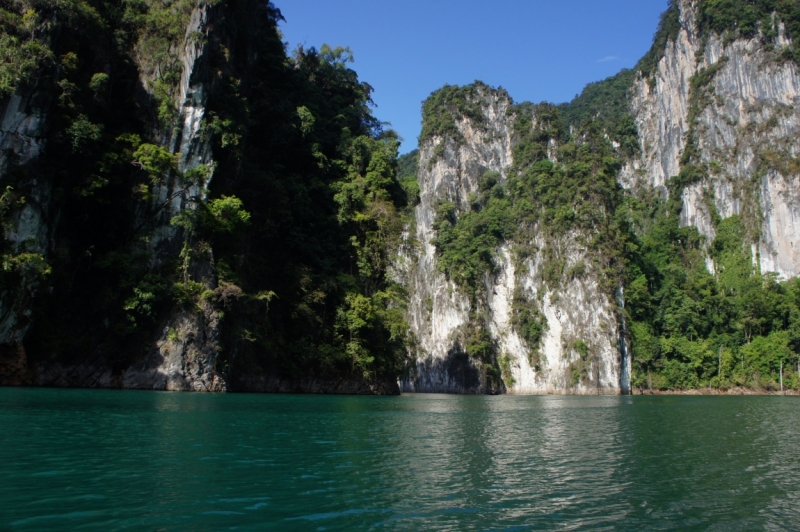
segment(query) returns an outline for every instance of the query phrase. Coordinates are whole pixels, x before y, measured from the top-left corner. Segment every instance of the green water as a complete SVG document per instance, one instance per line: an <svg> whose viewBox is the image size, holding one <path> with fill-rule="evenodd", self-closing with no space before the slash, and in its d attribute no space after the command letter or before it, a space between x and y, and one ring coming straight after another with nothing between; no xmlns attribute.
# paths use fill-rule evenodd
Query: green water
<svg viewBox="0 0 800 532"><path fill-rule="evenodd" d="M32 389L0 389L0 530L727 530L800 530L800 397L526 397L444 396L352 397L184 394L149 392Z"/></svg>

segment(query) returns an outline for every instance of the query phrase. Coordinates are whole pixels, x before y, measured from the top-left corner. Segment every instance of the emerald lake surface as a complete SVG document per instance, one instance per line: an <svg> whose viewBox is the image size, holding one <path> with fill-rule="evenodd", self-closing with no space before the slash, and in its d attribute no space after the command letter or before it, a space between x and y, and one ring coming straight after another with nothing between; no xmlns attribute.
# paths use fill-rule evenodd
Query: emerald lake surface
<svg viewBox="0 0 800 532"><path fill-rule="evenodd" d="M153 392L0 388L0 530L692 530L800 530L800 397L553 397L408 395L399 397L360 397L186 394Z"/></svg>

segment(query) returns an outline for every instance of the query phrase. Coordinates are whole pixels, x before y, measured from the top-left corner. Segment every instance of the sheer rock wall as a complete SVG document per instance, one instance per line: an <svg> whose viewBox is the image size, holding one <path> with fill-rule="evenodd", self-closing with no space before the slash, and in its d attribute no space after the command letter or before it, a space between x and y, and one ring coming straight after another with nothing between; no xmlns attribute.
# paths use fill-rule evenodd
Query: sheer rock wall
<svg viewBox="0 0 800 532"><path fill-rule="evenodd" d="M28 363L23 341L30 324L30 298L35 297L37 286L33 285L18 291L16 297L0 293L0 385L33 384L47 386L114 387L225 392L227 385L216 369L216 359L220 350L219 333L221 313L205 300L199 313L176 308L162 324L153 342L154 346L143 359L121 374L113 369L102 354L88 353L78 361L66 366L59 362L40 361L35 366ZM179 109L178 134L164 134L163 141L177 156L179 169L184 172L200 165L213 166L210 146L201 129L209 86L204 60L205 40L195 38L209 29L213 8L201 3L192 13L180 55L183 69L176 103ZM6 170L12 157L15 165L34 164L45 148L43 140L48 100L34 88L9 97L3 110L0 134L0 173ZM172 260L180 253L183 242L182 231L169 223L173 216L205 199L208 183L184 190L175 178L154 188L153 206L167 205L158 214L157 222L149 237L154 264ZM50 241L59 219L48 211L51 183L41 182L30 188L35 192L26 196L26 203L11 217L12 230L5 236L12 242L27 246L25 250L48 256L53 245ZM194 260L189 269L190 277L210 289L216 288L213 255Z"/></svg>
<svg viewBox="0 0 800 532"><path fill-rule="evenodd" d="M618 327L614 304L600 291L597 277L590 273L580 280L567 281L558 294L544 289L539 275L544 266L541 252L515 266L513 248L508 245L502 246L496 256L497 275L486 275L477 300L497 357L508 356L511 377L502 386L493 386L487 378L485 365L469 356L464 348L471 307L469 298L438 269L433 227L437 202L450 200L461 213L469 208L468 196L478 191L479 178L487 171L499 172L504 183L512 164L512 150L515 140L513 129L514 117L509 112L511 103L506 97L483 91L481 101L486 123L480 128L467 118L456 123L465 141L458 143L450 138L435 137L421 145L419 166L420 204L416 207L414 234L408 236L399 269L409 292L408 320L415 340L411 362L400 382L404 392L463 393L620 393L620 355L617 347ZM528 299L539 301L540 310L547 318L547 330L541 343L538 369L530 362L530 349L514 330L512 304L516 288L521 287ZM585 340L594 356L587 384L570 385L571 375L570 364L579 357L570 346L578 339ZM566 269L588 257L572 234L559 243L567 260ZM441 156L435 155L438 143L445 143ZM541 250L543 242L533 242L533 247Z"/></svg>
<svg viewBox="0 0 800 532"><path fill-rule="evenodd" d="M225 379L216 369L216 362L220 349L221 312L207 301L201 301L202 312L188 312L177 306L163 325L154 346L142 361L134 365L124 373L122 383L125 388L223 392L228 388ZM203 5L193 11L187 30L181 56L183 68L177 102L180 112L180 133L170 140L173 152L178 154L179 170L186 171L204 165L213 169L211 148L201 129L210 84L204 62L205 41L195 38L196 34L205 34L209 26L209 6ZM156 204L169 201L169 206L160 213L159 222L150 241L155 260L168 260L176 255L181 245L181 232L169 222L172 217L206 199L208 183L191 187L183 193L177 193L175 182L160 187L156 192ZM193 259L189 275L208 289L214 289L217 285L212 251L208 251L207 256Z"/></svg>
<svg viewBox="0 0 800 532"><path fill-rule="evenodd" d="M639 131L643 155L625 168L621 181L625 187L650 186L665 192L667 179L680 173L680 161L691 129L690 116L692 105L691 77L708 68L717 69L699 102L693 133L700 155L700 161L709 167L709 177L698 183L690 184L683 192L682 225L695 225L710 241L715 237L714 214L724 218L740 214L745 220L753 240L755 260L763 272L775 271L787 278L800 274L800 178L793 166L800 149L800 74L796 63L779 59L781 48L789 44L783 27L779 27L779 36L773 49L767 48L759 36L727 42L716 34L701 35L697 28L696 2L680 0L681 28L677 39L669 44L653 76L654 84L643 78L636 80L633 89L631 109Z"/></svg>
<svg viewBox="0 0 800 532"><path fill-rule="evenodd" d="M9 165L24 165L35 164L43 148L43 140L46 115L44 110L46 97L35 87L15 93L4 102L0 102L2 113L0 117L0 175L8 170ZM26 378L28 371L23 340L31 324L31 298L36 296L39 282L31 281L16 291L9 291L7 287L0 287L0 385L20 382ZM6 239L12 243L15 253L26 251L46 256L49 249L50 229L47 221L52 187L50 183L39 182L30 187L37 192L27 197L25 203L11 215L10 230L4 229Z"/></svg>

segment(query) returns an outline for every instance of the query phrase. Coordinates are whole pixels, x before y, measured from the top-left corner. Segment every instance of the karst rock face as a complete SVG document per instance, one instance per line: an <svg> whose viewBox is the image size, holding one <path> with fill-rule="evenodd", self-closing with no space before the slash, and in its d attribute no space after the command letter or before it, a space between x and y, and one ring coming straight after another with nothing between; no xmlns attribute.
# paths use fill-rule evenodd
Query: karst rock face
<svg viewBox="0 0 800 532"><path fill-rule="evenodd" d="M708 244L715 238L714 220L739 215L750 233L753 261L762 273L776 272L784 279L800 274L800 180L795 163L800 152L800 78L796 63L781 59L781 49L791 44L782 25L778 23L778 38L768 46L760 34L750 39L728 38L698 28L698 6L696 1L676 1L681 29L669 40L650 77L637 74L629 91L629 112L638 128L640 152L628 160L618 175L620 185L633 193L648 189L665 198L670 194L669 184L686 163L687 142L697 148L692 162L710 169L706 176L671 192L682 196L681 226L695 226ZM478 313L490 332L496 355L510 361L510 378L502 388L509 393L627 393L630 389L630 361L624 321L622 288L614 298L599 288L601 280L590 274L567 284L557 295L546 290L538 279L544 264L541 255L515 261L513 248L503 245L496 255L497 274L486 276L478 301ZM465 354L463 338L472 309L468 298L438 269L433 226L436 203L446 199L462 210L468 209L467 196L477 191L479 177L487 171L497 171L506 179L511 168L515 139L510 102L488 90L481 103L486 120L479 129L466 117L457 124L464 141L441 138L429 139L420 146L419 182L421 191L412 238L417 250L404 253L403 266L410 294L409 322L417 340L412 350L413 362L401 381L405 391L492 393L495 385L487 379L484 365ZM516 289L539 301L547 324L536 367L529 362L530 349L512 324L512 301ZM585 341L594 355L587 381L570 383L570 366L578 356L570 347L576 338ZM568 266L587 259L575 234L560 241ZM715 265L709 256L707 266L713 273Z"/></svg>
<svg viewBox="0 0 800 532"><path fill-rule="evenodd" d="M666 192L667 179L680 173L682 156L690 136L695 139L699 162L708 164L712 171L707 178L686 188L683 193L682 225L694 225L711 240L715 236L711 217L717 215L723 218L741 214L754 227L753 254L762 272L777 272L785 278L797 276L800 271L800 201L798 175L790 163L800 152L800 74L794 62L780 59L781 48L789 45L783 25L779 23L777 43L766 47L760 35L747 39L726 40L717 34L697 31L697 2L681 0L679 4L681 28L675 41L669 43L651 79L636 79L631 96L631 111L639 132L643 156L623 169L621 183L627 187L650 186ZM701 86L697 76L705 72L711 74Z"/></svg>
<svg viewBox="0 0 800 532"><path fill-rule="evenodd" d="M28 384L48 386L111 387L225 392L226 384L214 367L219 348L220 313L209 305L203 305L202 312L188 312L176 307L153 334L156 339L145 358L123 372L113 369L103 354L86 353L75 362L40 360L29 361L24 345L25 336L32 325L31 304L41 286L40 280L32 280L16 290L4 292L0 298L0 384ZM181 69L180 80L174 103L178 111L177 126L169 130L156 132L161 144L174 154L181 173L203 165L213 169L213 161L208 136L200 133L210 81L204 58L206 43L196 35L206 33L210 27L214 9L200 2L191 14L183 42L177 46L176 57ZM44 140L48 127L48 109L52 108L54 96L38 84L19 90L4 102L0 135L0 172L8 171L10 167L35 166L47 147ZM14 212L5 238L16 245L16 252L34 252L49 260L57 250L60 213L52 204L53 179L44 178L32 183L17 183L18 187L30 191L22 207ZM194 208L189 198L204 198L208 183L185 189L174 179L155 186L151 203L165 206L157 212L157 219L146 239L151 250L154 267L175 259L181 249L183 235L169 221L184 210ZM193 279L212 290L216 285L212 255L206 260L195 260L190 268ZM154 72L140 68L141 92L151 92Z"/></svg>
<svg viewBox="0 0 800 532"><path fill-rule="evenodd" d="M468 118L458 121L457 126L463 139L458 142L448 137L434 137L421 145L419 170L420 201L415 211L415 233L408 235L399 270L409 292L408 320L415 339L411 363L401 380L402 390L409 392L460 393L617 393L627 386L619 345L620 325L617 318L616 305L599 287L599 279L590 273L569 283L556 292L547 289L540 280L546 261L540 252L520 261L515 259L513 249L505 244L496 255L496 273L485 275L474 304L437 266L437 251L433 243L436 205L442 201L452 202L460 213L469 209L469 196L477 192L480 178L487 172L499 172L501 184L507 179L512 163L512 149L516 141L513 129L514 113L510 99L502 92L482 87L474 98L480 103L484 119L479 127ZM528 346L512 325L514 295L540 302L547 324L540 346ZM475 315L489 333L493 347L493 360L477 361L466 352L466 341L472 327L471 315ZM594 359L585 382L571 384L571 366L576 356L570 347L577 339L589 345ZM586 253L574 235L567 235L558 243L567 268L587 259ZM505 366L503 383L486 375L492 365ZM531 357L534 350L538 351L538 363ZM543 247L537 242L535 237L532 248Z"/></svg>
<svg viewBox="0 0 800 532"><path fill-rule="evenodd" d="M11 60L29 59L25 71L0 83L0 208L4 237L0 242L0 385L95 387L208 392L244 391L361 394L397 394L397 363L380 363L403 353L401 340L395 340L375 313L365 312L371 322L342 335L349 296L359 295L371 310L373 289L385 281L383 262L371 271L370 287L341 257L353 252L346 232L357 230L338 218L334 188L364 177L361 162L342 174L358 150L358 157L386 157L382 187L399 187L392 172L398 141L381 135L381 125L368 108L370 89L348 66L349 50L326 48L289 51L279 31L280 9L265 0L138 2L115 7L79 0L41 4L26 12L18 5L3 7L2 30L15 34ZM380 189L391 200L384 205L392 216L405 199ZM366 341L357 334L374 324L378 330ZM374 221L359 211L351 216L364 226ZM32 58L19 51L25 46L39 54ZM32 27L13 26L18 17ZM392 350L375 348L370 343L393 346Z"/></svg>
<svg viewBox="0 0 800 532"><path fill-rule="evenodd" d="M0 129L0 173L5 172L11 164L29 164L37 159L42 149L42 131L46 117L41 109L37 107L37 100L43 96L34 89L14 94L5 102ZM25 354L23 339L30 325L29 299L36 289L36 283L27 283L17 292L11 293L4 289L0 295L0 383L19 381L25 371ZM43 213L49 205L51 184L47 183L36 183L35 190L37 194L14 214L5 236L17 248L27 241L35 252L42 253L46 251L49 236L47 224L43 218Z"/></svg>
<svg viewBox="0 0 800 532"><path fill-rule="evenodd" d="M200 312L188 312L178 307L170 313L154 345L143 360L126 370L122 377L122 387L129 388L224 392L228 385L215 367L220 347L220 311L204 301ZM213 27L213 10L201 3L192 13L180 55L182 68L177 102L179 110L179 126L167 139L172 152L177 154L179 169L184 172L203 165L213 169L214 162L208 137L201 132L211 80L205 60L206 44L195 36L205 34ZM170 220L184 210L193 208L184 198L205 198L207 182L202 186L193 187L178 195L171 185L160 187L155 201L162 203L169 201L169 207L162 211L158 224L150 241L156 260L168 260L176 255L176 245L180 246L180 234ZM212 250L207 255L193 261L190 275L209 290L217 287Z"/></svg>

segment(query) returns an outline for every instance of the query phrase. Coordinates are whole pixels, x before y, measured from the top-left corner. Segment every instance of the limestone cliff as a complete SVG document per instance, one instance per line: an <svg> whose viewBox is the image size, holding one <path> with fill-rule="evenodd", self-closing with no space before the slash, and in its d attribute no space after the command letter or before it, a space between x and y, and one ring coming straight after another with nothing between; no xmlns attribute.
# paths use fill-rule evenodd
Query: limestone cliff
<svg viewBox="0 0 800 532"><path fill-rule="evenodd" d="M371 90L347 64L353 60L348 49L328 47L288 50L278 29L281 13L270 1L149 0L117 3L71 0L64 2L13 3L0 6L0 30L15 36L4 43L4 60L19 62L18 76L5 76L0 84L0 214L5 236L0 242L0 385L78 386L222 392L233 391L396 394L407 328L402 315L403 291L386 276L388 243L397 241L405 196L394 171L400 139L384 129L369 107Z"/></svg>
<svg viewBox="0 0 800 532"><path fill-rule="evenodd" d="M0 279L0 385L77 386L175 390L340 393L626 393L635 387L772 386L800 347L796 289L757 273L777 272L784 280L800 275L800 88L798 20L783 4L673 0L652 51L632 70L590 87L571 104L515 104L505 91L477 84L435 92L425 108L416 183L396 180L398 138L370 114L370 89L347 65L352 59L347 48L297 49L290 58L276 25L281 13L270 3L254 0L220 1L126 2L122 11L76 2L41 4L25 16L33 29L17 36L39 44L41 64L0 99L0 213L3 225ZM751 30L714 22L714 11L728 15L755 5L761 10ZM784 302L752 309L742 302L768 293ZM3 31L24 13L4 11Z"/></svg>
<svg viewBox="0 0 800 532"><path fill-rule="evenodd" d="M221 314L214 306L204 301L201 312L188 312L178 307L165 317L151 352L121 376L101 349L70 362L45 359L32 363L28 360L23 341L31 324L31 302L40 284L39 278L24 278L18 290L9 286L0 299L0 384L34 384L50 386L89 386L208 391L225 391L225 382L216 370L216 360L219 350L219 326ZM209 137L200 133L210 81L207 69L201 75L206 42L196 36L208 33L210 7L200 1L190 15L183 42L173 52L182 69L174 105L178 110L177 127L159 134L163 144L176 154L179 172L185 172L202 165L213 168ZM54 104L46 89L34 85L20 90L5 101L0 134L0 174L13 168L34 167L46 148L44 140L48 125L47 109ZM144 238L150 245L153 267L174 260L182 248L182 231L170 223L173 217L205 200L208 182L187 188L175 178L156 184L151 203L157 218L145 211L135 223L151 227ZM13 253L35 253L48 260L57 245L52 238L58 229L60 214L49 207L53 183L46 178L15 185L28 191L21 206L13 211L5 238L14 245ZM211 290L217 287L211 251L205 256L193 258L187 275ZM152 94L154 75L142 70L141 84L144 93Z"/></svg>
<svg viewBox="0 0 800 532"><path fill-rule="evenodd" d="M43 147L43 132L47 99L35 86L12 95L4 103L0 125L0 176L4 173L10 165L27 165L35 163ZM9 286L0 287L0 383L15 382L24 378L26 371L26 358L23 340L30 326L31 298L35 297L39 284L37 276L23 276L18 289L14 290ZM34 194L19 208L14 211L9 225L4 227L5 237L16 254L25 252L46 255L49 250L50 233L47 220L52 186L50 182L33 183Z"/></svg>
<svg viewBox="0 0 800 532"><path fill-rule="evenodd" d="M782 23L773 42L768 42L761 33L752 38L733 38L698 29L698 1L682 0L677 3L680 13L680 30L674 40L669 42L652 76L636 79L631 96L631 111L639 131L642 155L624 169L620 181L627 187L649 186L666 193L667 180L680 174L687 142L693 142L697 147L696 163L707 168L707 176L698 181L689 183L682 192L683 206L681 221L683 225L693 225L711 241L715 237L714 218L742 215L748 222L756 262L764 273L774 271L787 278L800 274L800 248L794 247L800 237L800 203L796 192L800 183L795 167L795 161L800 151L800 73L796 64L781 57L782 50L790 45Z"/></svg>
<svg viewBox="0 0 800 532"><path fill-rule="evenodd" d="M721 5L695 0L672 1L653 49L637 68L605 81L604 87L560 108L573 127L590 122L605 128L623 165L616 178L635 200L631 205L667 206L660 216L679 215L680 227L695 226L700 233L708 270L713 274L721 269L710 249L721 221L736 215L743 226L745 249L760 273L777 272L784 280L800 274L800 256L794 246L800 233L799 179L800 75L790 52L795 47L778 13L764 15L754 30L714 29L713 14L737 12L735 3ZM506 242L495 249L493 274L487 274L473 302L439 269L434 220L438 203L448 201L467 213L485 171L498 172L503 183L513 178L513 156L520 134L511 127L517 109L499 93L484 90L478 100L484 117L465 106L455 132L425 140L420 147L420 202L404 259L410 293L409 320L416 337L410 366L402 381L405 390L476 392L499 391L491 376L493 365L503 369L503 390L510 392L627 392L631 379L630 333L626 326L625 293L621 281L615 297L609 293L608 281L591 270L554 290L541 280L541 273L555 258L541 251L552 247L552 237L537 232L530 242ZM533 305L546 319L536 361L519 331L513 308L519 299ZM556 239L565 267L593 261L582 231L567 231ZM466 354L465 336L478 326L490 331L493 359L483 361ZM638 385L647 380L660 349L640 342ZM618 109L601 95L629 79L628 107ZM626 147L614 137L628 116L633 119L635 148ZM575 345L588 345L595 358L581 368ZM679 327L663 335L663 345L687 332ZM706 373L722 380L723 362ZM560 146L551 142L547 155L554 161ZM640 340L649 326L638 322ZM658 284L658 275L650 278L650 291ZM635 253L628 257L635 264L639 259ZM519 254L520 244L529 251ZM608 249L604 253L627 253ZM578 210L578 204L563 206ZM578 369L583 378L573 378Z"/></svg>
<svg viewBox="0 0 800 532"><path fill-rule="evenodd" d="M496 273L486 274L475 303L438 268L434 225L437 203L451 201L461 213L470 209L470 196L477 193L480 179L486 172L499 172L501 185L507 181L513 162L513 148L518 139L513 127L515 110L506 93L480 85L472 103L480 105L482 117L480 123L465 116L455 122L460 135L435 136L421 144L419 171L420 201L415 210L414 232L407 236L400 269L409 292L408 320L415 338L411 361L401 381L402 390L410 392L485 393L617 393L628 385L620 379L620 355L615 301L609 299L600 288L596 274L590 272L568 282L559 290L548 289L542 281L542 271L547 265L541 233L527 244L538 252L521 260L515 258L514 245L502 245L495 257ZM546 319L545 333L540 345L527 345L512 325L514 297L536 302ZM475 326L486 328L491 338L493 359L480 361L466 351L466 338ZM567 235L558 243L568 268L588 259L583 245L572 235ZM585 341L593 355L584 380L573 379L574 363L580 358L574 347L576 340ZM501 368L502 380L491 378L492 366Z"/></svg>
<svg viewBox="0 0 800 532"><path fill-rule="evenodd" d="M209 20L209 6L201 4L192 12L179 58L182 69L178 94L175 102L179 112L177 133L169 140L172 152L177 154L179 171L185 172L203 165L211 169L208 180L204 183L182 188L174 181L158 188L155 203L168 205L159 214L159 221L149 242L156 261L164 261L173 258L180 246L181 231L169 222L172 218L187 209L196 209L198 203L206 199L214 164L208 135L203 135L201 129L206 110L207 96L211 81L204 59L207 43L195 36L207 34L213 22ZM201 312L189 312L179 307L174 309L163 325L154 346L144 360L134 365L124 373L122 383L125 388L131 388L225 392L227 383L218 371L216 362L220 349L220 324L223 313L207 301L202 301ZM187 278L200 283L209 291L218 288L211 249L193 255Z"/></svg>

